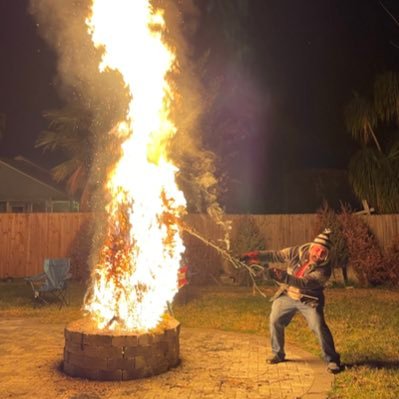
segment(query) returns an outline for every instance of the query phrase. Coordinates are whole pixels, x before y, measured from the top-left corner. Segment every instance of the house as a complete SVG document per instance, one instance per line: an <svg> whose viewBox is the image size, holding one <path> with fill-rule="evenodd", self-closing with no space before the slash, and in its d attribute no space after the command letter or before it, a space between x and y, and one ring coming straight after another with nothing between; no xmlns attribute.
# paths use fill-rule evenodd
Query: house
<svg viewBox="0 0 399 399"><path fill-rule="evenodd" d="M0 212L24 213L25 212L70 212L79 210L79 203L69 196L62 187L57 184L53 179L49 171L35 164L22 156L18 156L12 159L0 158Z"/></svg>

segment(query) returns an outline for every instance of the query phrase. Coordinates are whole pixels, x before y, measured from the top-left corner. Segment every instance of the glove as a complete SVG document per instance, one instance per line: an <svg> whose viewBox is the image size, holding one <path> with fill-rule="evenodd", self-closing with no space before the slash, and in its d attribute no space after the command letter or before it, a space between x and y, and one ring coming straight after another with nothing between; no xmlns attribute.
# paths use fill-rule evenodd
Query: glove
<svg viewBox="0 0 399 399"><path fill-rule="evenodd" d="M251 251L241 255L239 258L240 261L245 263L250 264L258 263L260 259L259 258L260 254L259 251Z"/></svg>

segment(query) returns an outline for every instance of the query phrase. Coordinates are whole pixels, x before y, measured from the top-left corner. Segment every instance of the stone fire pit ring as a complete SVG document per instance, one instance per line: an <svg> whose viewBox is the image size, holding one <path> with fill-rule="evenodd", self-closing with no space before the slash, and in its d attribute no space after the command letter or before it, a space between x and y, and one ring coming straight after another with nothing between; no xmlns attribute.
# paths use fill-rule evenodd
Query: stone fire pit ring
<svg viewBox="0 0 399 399"><path fill-rule="evenodd" d="M156 332L142 333L133 333L97 330L90 319L85 318L70 323L65 329L65 340L63 370L68 376L85 378L95 380L128 380L148 377L163 373L179 364L179 343L180 323L172 318L162 322L162 328L158 328Z"/></svg>

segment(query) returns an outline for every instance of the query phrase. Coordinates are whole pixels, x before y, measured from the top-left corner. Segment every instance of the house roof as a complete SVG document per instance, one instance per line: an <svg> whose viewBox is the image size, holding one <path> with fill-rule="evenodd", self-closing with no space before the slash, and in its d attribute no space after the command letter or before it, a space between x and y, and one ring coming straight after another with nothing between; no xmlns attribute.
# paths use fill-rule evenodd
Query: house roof
<svg viewBox="0 0 399 399"><path fill-rule="evenodd" d="M17 156L13 158L6 158L0 157L0 163L4 164L18 172L37 182L49 187L59 192L59 193L69 197L65 189L61 185L56 183L53 179L51 173L47 170L22 156Z"/></svg>

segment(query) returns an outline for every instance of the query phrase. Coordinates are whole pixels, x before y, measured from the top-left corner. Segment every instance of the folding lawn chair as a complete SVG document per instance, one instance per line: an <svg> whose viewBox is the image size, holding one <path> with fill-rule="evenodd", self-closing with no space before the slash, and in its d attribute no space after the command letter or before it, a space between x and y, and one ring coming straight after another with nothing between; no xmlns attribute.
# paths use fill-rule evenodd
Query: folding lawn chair
<svg viewBox="0 0 399 399"><path fill-rule="evenodd" d="M44 272L37 275L25 278L26 281L29 282L33 291L35 301L47 304L50 303L45 299L46 295L53 297L60 302L60 310L63 305L68 305L67 280L71 278L72 276L70 272L70 258L59 258L57 259L45 259L43 267Z"/></svg>

